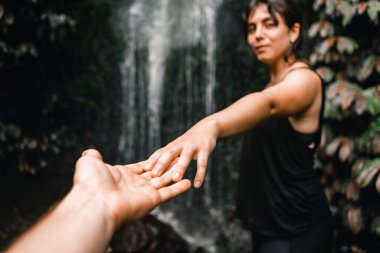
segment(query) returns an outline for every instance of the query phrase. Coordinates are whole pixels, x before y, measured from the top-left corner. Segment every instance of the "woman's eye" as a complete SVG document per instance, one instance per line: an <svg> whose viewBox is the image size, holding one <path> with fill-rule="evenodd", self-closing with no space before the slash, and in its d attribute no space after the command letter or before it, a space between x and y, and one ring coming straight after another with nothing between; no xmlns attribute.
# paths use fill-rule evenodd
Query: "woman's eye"
<svg viewBox="0 0 380 253"><path fill-rule="evenodd" d="M248 28L248 33L254 33L256 31L256 27L252 26L251 26L249 27Z"/></svg>

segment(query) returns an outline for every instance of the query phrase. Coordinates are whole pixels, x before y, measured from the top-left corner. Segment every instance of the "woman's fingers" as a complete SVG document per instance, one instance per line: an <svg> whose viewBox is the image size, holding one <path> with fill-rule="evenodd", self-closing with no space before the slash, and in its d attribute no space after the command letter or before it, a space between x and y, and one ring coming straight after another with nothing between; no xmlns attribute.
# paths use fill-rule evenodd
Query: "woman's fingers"
<svg viewBox="0 0 380 253"><path fill-rule="evenodd" d="M180 149L175 147L171 148L168 148L161 154L154 167L152 171L153 176L159 176L164 172L166 171L168 167L172 164L172 161L176 159L180 153Z"/></svg>
<svg viewBox="0 0 380 253"><path fill-rule="evenodd" d="M140 164L142 163L137 163L135 164L129 164L124 166L125 168L130 170L137 174L139 174L139 175L143 173L144 171L145 173L145 171L142 165Z"/></svg>
<svg viewBox="0 0 380 253"><path fill-rule="evenodd" d="M197 160L197 171L195 176L194 185L195 188L200 188L204 180L206 174L207 164L208 164L209 152L206 150L202 150L198 153Z"/></svg>
<svg viewBox="0 0 380 253"><path fill-rule="evenodd" d="M164 174L159 177L155 177L150 180L151 184L157 189L160 189L164 187L169 185L172 181L172 175L173 171L171 170L167 171Z"/></svg>
<svg viewBox="0 0 380 253"><path fill-rule="evenodd" d="M154 167L161 155L163 151L163 148L161 148L157 150L147 159L145 164L144 167L146 171L151 171Z"/></svg>
<svg viewBox="0 0 380 253"><path fill-rule="evenodd" d="M178 161L174 167L173 168L173 173L172 178L174 182L177 182L181 180L187 169L193 159L195 151L196 151L194 147L190 146L190 147L185 148L182 153L181 153Z"/></svg>
<svg viewBox="0 0 380 253"><path fill-rule="evenodd" d="M148 181L152 180L153 176L152 178L151 172L145 172L140 175L140 176L146 180L147 181Z"/></svg>
<svg viewBox="0 0 380 253"><path fill-rule="evenodd" d="M185 179L178 182L167 187L162 188L157 191L159 192L161 199L161 201L164 202L173 198L183 193L189 189L190 189L191 185L191 182L187 179Z"/></svg>

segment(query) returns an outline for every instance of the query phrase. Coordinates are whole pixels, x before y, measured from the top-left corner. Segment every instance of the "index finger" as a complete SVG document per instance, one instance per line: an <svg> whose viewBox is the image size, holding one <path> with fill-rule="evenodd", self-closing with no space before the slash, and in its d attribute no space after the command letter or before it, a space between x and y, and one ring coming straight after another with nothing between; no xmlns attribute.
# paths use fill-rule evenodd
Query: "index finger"
<svg viewBox="0 0 380 253"><path fill-rule="evenodd" d="M144 162L144 167L146 171L151 171L157 162L163 151L163 148L161 148L157 150Z"/></svg>
<svg viewBox="0 0 380 253"><path fill-rule="evenodd" d="M157 191L159 192L161 199L161 201L164 202L177 196L185 192L189 189L191 188L191 184L190 180L186 179L184 179L167 187L162 188Z"/></svg>
<svg viewBox="0 0 380 253"><path fill-rule="evenodd" d="M176 160L181 152L181 148L176 146L172 146L174 147L166 148L165 148L164 152L161 153L159 158L156 163L152 171L153 175L155 176L159 176L164 172L169 169L169 167L172 163L175 159Z"/></svg>

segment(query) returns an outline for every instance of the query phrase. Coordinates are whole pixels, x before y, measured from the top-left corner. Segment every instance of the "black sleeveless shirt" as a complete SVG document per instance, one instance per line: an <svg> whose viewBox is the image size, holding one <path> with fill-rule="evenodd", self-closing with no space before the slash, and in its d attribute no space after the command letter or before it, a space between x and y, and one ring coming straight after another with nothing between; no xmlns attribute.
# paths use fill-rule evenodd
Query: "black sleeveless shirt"
<svg viewBox="0 0 380 253"><path fill-rule="evenodd" d="M243 221L246 227L256 233L267 236L287 237L305 231L326 211L328 204L319 178L314 168L314 155L320 139L322 123L324 98L324 89L322 89L322 106L319 119L319 127L315 133L306 135L298 132L292 126L287 117L279 117L267 119L248 132L244 138L240 171L237 204L237 214ZM310 142L314 142L315 148L309 148Z"/></svg>

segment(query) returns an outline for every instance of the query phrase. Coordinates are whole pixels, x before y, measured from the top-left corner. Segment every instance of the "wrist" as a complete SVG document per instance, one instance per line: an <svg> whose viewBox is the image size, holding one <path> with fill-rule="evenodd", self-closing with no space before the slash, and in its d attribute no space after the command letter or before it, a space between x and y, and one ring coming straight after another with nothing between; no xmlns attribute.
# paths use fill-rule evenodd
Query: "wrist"
<svg viewBox="0 0 380 253"><path fill-rule="evenodd" d="M97 224L97 226L102 226L105 232L111 236L116 229L116 223L114 218L106 203L93 194L78 186L74 186L57 207L56 210L57 215L71 216L75 217L79 220L85 221L85 222Z"/></svg>
<svg viewBox="0 0 380 253"><path fill-rule="evenodd" d="M99 253L105 251L115 229L114 224L107 213L106 207L100 202L91 197L88 193L81 191L77 188L73 188L59 204L55 207L13 244L7 252L11 253L28 252L37 252L44 253L53 252L57 253L64 252L86 252Z"/></svg>
<svg viewBox="0 0 380 253"><path fill-rule="evenodd" d="M219 138L220 134L220 127L218 121L214 119L210 119L206 118L204 121L204 124L205 130L209 131L215 140L217 140Z"/></svg>

